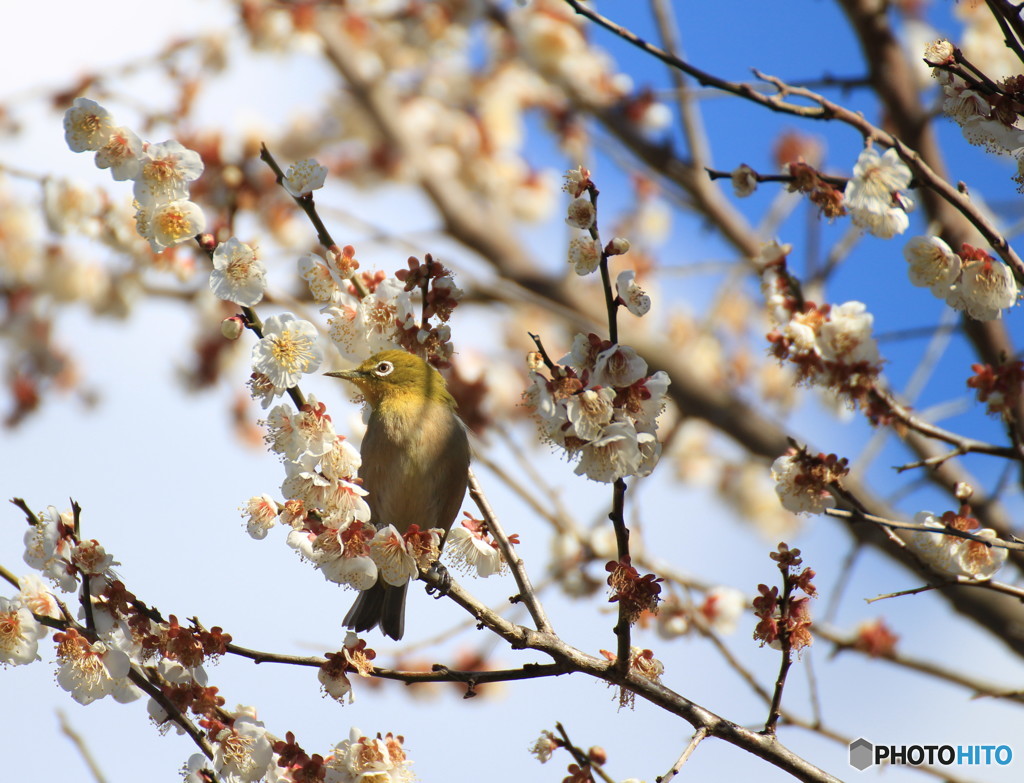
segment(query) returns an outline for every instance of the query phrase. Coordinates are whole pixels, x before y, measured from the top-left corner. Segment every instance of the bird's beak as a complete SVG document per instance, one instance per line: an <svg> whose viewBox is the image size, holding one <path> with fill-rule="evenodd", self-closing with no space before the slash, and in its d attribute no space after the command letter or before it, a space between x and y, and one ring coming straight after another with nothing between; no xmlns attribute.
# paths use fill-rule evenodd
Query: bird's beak
<svg viewBox="0 0 1024 783"><path fill-rule="evenodd" d="M350 370L324 373L325 376L339 378L344 380L353 381L363 377L363 373L356 369Z"/></svg>

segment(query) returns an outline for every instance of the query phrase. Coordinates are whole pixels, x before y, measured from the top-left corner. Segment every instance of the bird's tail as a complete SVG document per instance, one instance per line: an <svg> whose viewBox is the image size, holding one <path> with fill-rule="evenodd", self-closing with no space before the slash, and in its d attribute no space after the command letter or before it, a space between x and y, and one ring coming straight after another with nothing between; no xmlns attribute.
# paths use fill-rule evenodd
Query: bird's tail
<svg viewBox="0 0 1024 783"><path fill-rule="evenodd" d="M368 631L379 625L383 634L397 641L401 639L404 633L404 622L405 600L408 583L398 587L390 585L379 579L370 589L361 592L343 620L344 626L360 633Z"/></svg>

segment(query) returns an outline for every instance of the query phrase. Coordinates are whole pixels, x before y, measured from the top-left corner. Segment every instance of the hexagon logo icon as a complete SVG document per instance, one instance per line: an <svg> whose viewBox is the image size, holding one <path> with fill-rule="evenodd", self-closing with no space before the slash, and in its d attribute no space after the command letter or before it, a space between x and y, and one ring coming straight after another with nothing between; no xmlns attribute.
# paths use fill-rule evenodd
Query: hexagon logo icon
<svg viewBox="0 0 1024 783"><path fill-rule="evenodd" d="M849 744L849 764L860 771L862 771L873 765L873 744L864 738L859 738Z"/></svg>

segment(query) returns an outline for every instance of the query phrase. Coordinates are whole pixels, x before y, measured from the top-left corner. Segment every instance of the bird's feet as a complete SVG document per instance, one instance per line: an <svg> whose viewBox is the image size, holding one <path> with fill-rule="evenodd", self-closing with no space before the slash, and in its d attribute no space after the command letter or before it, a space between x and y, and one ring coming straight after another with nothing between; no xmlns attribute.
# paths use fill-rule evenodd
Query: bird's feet
<svg viewBox="0 0 1024 783"><path fill-rule="evenodd" d="M427 594L433 595L436 591L436 598L440 598L446 596L451 589L452 579L446 567L437 560L428 568L428 573L437 580L437 585L427 585L426 590Z"/></svg>

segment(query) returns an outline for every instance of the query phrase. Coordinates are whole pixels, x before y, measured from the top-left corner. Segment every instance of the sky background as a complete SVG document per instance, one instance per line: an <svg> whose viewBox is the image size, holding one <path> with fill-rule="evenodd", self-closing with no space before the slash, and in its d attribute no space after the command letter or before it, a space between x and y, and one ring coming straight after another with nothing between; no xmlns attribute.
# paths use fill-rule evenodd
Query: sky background
<svg viewBox="0 0 1024 783"><path fill-rule="evenodd" d="M249 374L243 362L213 392L185 395L175 381L197 330L194 314L171 301L149 303L126 322L97 321L82 309L64 310L58 321L59 338L81 357L88 385L100 391L99 404L89 409L75 396L53 400L18 429L0 434L2 498L21 497L38 510L75 499L83 506L83 529L117 558L122 579L141 599L169 614L223 626L241 646L270 651L317 655L341 645L340 621L353 595L329 584L286 549L280 529L260 543L245 535L237 508L255 493L277 493L283 473L272 454L240 446L225 411ZM617 711L612 690L579 676L510 684L465 701L453 686L413 700L392 683L373 690L356 682L357 701L344 707L318 695L315 670L227 659L208 671L228 703L254 705L272 733L294 731L307 751L325 753L353 727L402 734L421 781L562 780L566 756L541 767L526 751L541 732L561 720L577 745L605 745L612 777L651 780L668 769L691 735L690 726L646 704ZM12 35L0 52L0 102L15 107L27 134L0 140L0 164L129 190L65 147L59 115L43 99L87 71L102 70L151 54L171 39L233 28L234 14L225 3L180 0L172 13L148 4L106 1L62 7L59 22L48 4L20 4L6 14ZM1019 756L1009 768L958 769L966 779L1018 781L1024 758L1019 710L851 654L829 659L823 644L793 669L785 702L798 714L810 715L807 670L814 669L827 723L850 736L895 744L1009 744ZM145 700L124 707L109 699L81 708L53 683L52 645L44 642L41 663L0 672L0 742L12 781L89 780L81 757L58 729L58 709L83 737L109 781L172 781L194 748L185 737L160 737L145 715ZM860 54L833 3L677 3L684 47L690 61L725 78L747 79L751 67L792 79L861 73ZM650 546L686 573L749 591L777 576L767 553L774 546L705 490L679 487L667 472L633 488ZM916 586L913 576L866 552L852 570L835 623L844 629L880 615L901 634L901 650L1016 687L1024 682L1024 666L926 594L867 606L861 599ZM229 133L276 126L330 94L334 81L310 56L245 55L236 41L240 66L208 85L198 114ZM907 283L899 244L866 238L830 287L836 297L868 301L879 334L937 323L944 305ZM755 727L764 720L764 706L707 645L689 636L667 644L648 631L636 635L666 665L665 684L724 717ZM770 140L785 128L824 132L725 97L703 103L717 167L772 170ZM704 262L733 260L733 252L682 218L665 244L666 273L654 306L696 308L714 292L717 279L684 270ZM949 123L940 132L956 147L949 168L1012 222L1016 200L1008 166L961 142ZM428 232L437 224L421 199L388 189L375 192L336 191L344 207L404 233ZM586 652L614 648L613 617L548 589L543 598L557 630ZM725 743L708 740L689 761L683 779L789 780L777 770ZM535 581L542 581L549 540L527 508L484 469L478 473L507 530L519 533ZM821 575L817 582L827 597L849 543L837 524L812 519L789 541ZM607 511L611 491L572 477L572 468L539 448L525 451L584 521L597 522ZM871 434L856 420L839 425L812 404L789 423L790 431L838 454L856 454ZM464 620L452 602L430 600L414 585L405 642L428 639ZM782 742L843 779L867 779L846 765L846 748L798 729L784 729ZM969 354L955 339L920 407L967 399L963 385ZM779 658L749 640L753 620L747 616L728 644L765 686L773 681ZM132 125L132 105L156 105L162 82L144 73L123 83L115 116ZM13 507L0 514L0 562L20 575L23 516ZM828 128L826 169L848 173L863 142L852 130ZM894 386L904 384L926 341L882 342ZM566 233L558 218L523 232L532 249L560 264ZM329 401L339 431L357 415L346 394L317 376L302 387ZM630 198L607 159L594 166L607 212L623 208ZM618 42L601 38L626 71L664 83L664 71ZM795 244L794 262L813 251L800 206L779 239ZM409 253L380 244L359 255L370 265L393 271ZM888 447L869 471L883 494L898 487L888 467L901 460ZM484 599L497 602L514 591L509 578L464 582ZM463 326L467 352L488 350L488 320ZM445 661L477 646L479 634L468 629L442 646ZM568 167L532 128L538 161L556 173ZM996 426L976 417L945 421L981 437L998 437ZM289 283L294 258L268 258L271 285ZM496 646L493 660L506 667L543 659ZM448 243L429 237L423 251L443 249L472 274L475 264ZM843 222L819 229L825 251L848 227ZM764 209L774 194L761 191L743 205L751 216ZM645 13L618 17L642 35L651 34ZM940 7L930 12L945 32L956 28ZM974 463L983 481L996 482L991 463ZM924 779L911 771L888 770L887 780ZM1014 310L1007 323L1020 342L1020 311ZM906 508L926 508L928 493L917 493ZM371 643L387 661L391 647L374 638ZM605 14L624 13L618 4L604 4ZM918 217L907 236L924 231Z"/></svg>

